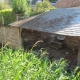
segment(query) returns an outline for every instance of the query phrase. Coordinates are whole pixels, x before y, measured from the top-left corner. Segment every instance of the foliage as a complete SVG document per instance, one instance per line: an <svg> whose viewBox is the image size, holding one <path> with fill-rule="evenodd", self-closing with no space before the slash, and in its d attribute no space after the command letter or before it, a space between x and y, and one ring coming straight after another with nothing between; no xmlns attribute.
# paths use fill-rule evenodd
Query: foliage
<svg viewBox="0 0 80 80"><path fill-rule="evenodd" d="M10 7L6 2L0 2L0 10L7 9L11 8Z"/></svg>
<svg viewBox="0 0 80 80"><path fill-rule="evenodd" d="M43 2L39 3L37 3L35 7L32 7L30 3L28 6L28 2L25 0L12 0L11 3L12 1L11 5L12 3L12 9L13 7L12 11L10 8L9 10L7 9L1 10L0 13L0 24L2 24L2 16L4 16L4 24L7 25L10 23L15 21L16 20L15 16L16 17L14 13L18 14L22 13L21 14L25 16L23 17L27 17L34 16L34 15L42 13L52 9L53 11L54 7L52 6L51 6L48 0L44 0Z"/></svg>
<svg viewBox="0 0 80 80"><path fill-rule="evenodd" d="M31 4L28 4L27 2L27 6L26 11L24 16L29 17L32 15L33 16L32 12L33 14Z"/></svg>
<svg viewBox="0 0 80 80"><path fill-rule="evenodd" d="M13 0L12 3L13 12L16 14L20 14L24 15L26 11L27 5L28 5L26 0Z"/></svg>
<svg viewBox="0 0 80 80"><path fill-rule="evenodd" d="M43 2L36 3L36 5L33 12L36 14L42 13L50 10L54 10L56 8L53 6L51 6L50 2L48 0L44 0Z"/></svg>
<svg viewBox="0 0 80 80"><path fill-rule="evenodd" d="M4 25L8 25L10 23L15 21L16 20L16 16L15 15L12 11L12 9L4 9L6 10L1 10L0 13L0 26L2 23L2 15L4 18Z"/></svg>
<svg viewBox="0 0 80 80"><path fill-rule="evenodd" d="M66 64L66 60L65 62L62 58L60 61L58 60L51 63L47 58L37 58L36 55L35 55L32 53L27 51L19 50L18 49L14 50L10 48L9 48L4 47L0 49L0 80L80 80L80 71L75 77L74 73L67 73L66 68L65 70Z"/></svg>

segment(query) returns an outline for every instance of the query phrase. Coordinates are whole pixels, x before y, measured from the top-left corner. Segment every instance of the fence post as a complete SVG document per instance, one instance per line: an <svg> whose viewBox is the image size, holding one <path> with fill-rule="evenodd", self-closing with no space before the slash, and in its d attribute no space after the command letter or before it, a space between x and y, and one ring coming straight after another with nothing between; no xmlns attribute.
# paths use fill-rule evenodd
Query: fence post
<svg viewBox="0 0 80 80"><path fill-rule="evenodd" d="M16 21L22 20L22 14L16 14Z"/></svg>
<svg viewBox="0 0 80 80"><path fill-rule="evenodd" d="M20 20L19 19L18 15L16 13L16 21Z"/></svg>
<svg viewBox="0 0 80 80"><path fill-rule="evenodd" d="M2 15L2 23L4 26L4 17Z"/></svg>

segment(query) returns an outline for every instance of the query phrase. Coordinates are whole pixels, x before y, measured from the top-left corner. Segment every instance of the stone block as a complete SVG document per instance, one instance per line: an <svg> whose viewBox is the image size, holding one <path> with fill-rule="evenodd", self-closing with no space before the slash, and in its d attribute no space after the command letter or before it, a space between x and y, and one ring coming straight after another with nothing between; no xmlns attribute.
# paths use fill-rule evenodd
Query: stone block
<svg viewBox="0 0 80 80"><path fill-rule="evenodd" d="M62 43L53 41L52 43L51 41L50 47L57 49L61 49L62 48L64 44Z"/></svg>

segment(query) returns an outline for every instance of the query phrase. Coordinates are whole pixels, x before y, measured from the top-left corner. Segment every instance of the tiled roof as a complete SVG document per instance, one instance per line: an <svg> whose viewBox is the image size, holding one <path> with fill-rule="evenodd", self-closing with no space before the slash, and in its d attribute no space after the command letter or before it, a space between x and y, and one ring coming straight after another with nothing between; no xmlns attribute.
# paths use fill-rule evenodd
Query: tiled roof
<svg viewBox="0 0 80 80"><path fill-rule="evenodd" d="M34 30L46 32L51 33L64 35L75 36L80 36L80 8L62 8L64 9L58 8L60 9L56 9L52 11L49 11L47 12L34 17L32 17L28 19L26 19L12 23L9 25L12 26L23 28Z"/></svg>

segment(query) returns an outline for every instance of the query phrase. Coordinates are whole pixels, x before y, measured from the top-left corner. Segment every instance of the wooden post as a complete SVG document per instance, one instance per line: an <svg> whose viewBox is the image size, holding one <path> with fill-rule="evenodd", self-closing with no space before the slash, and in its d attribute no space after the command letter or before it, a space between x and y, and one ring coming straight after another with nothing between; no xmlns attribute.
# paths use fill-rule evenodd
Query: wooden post
<svg viewBox="0 0 80 80"><path fill-rule="evenodd" d="M79 48L77 59L77 66L79 66L80 68L80 45Z"/></svg>
<svg viewBox="0 0 80 80"><path fill-rule="evenodd" d="M4 17L2 15L2 23L4 26Z"/></svg>
<svg viewBox="0 0 80 80"><path fill-rule="evenodd" d="M19 19L17 13L16 15L16 19L18 22Z"/></svg>
<svg viewBox="0 0 80 80"><path fill-rule="evenodd" d="M20 27L19 30L19 36L18 40L19 44L19 48L23 48L22 44L22 40L21 33L22 29Z"/></svg>
<svg viewBox="0 0 80 80"><path fill-rule="evenodd" d="M22 19L22 14L16 14L16 20L18 21Z"/></svg>

